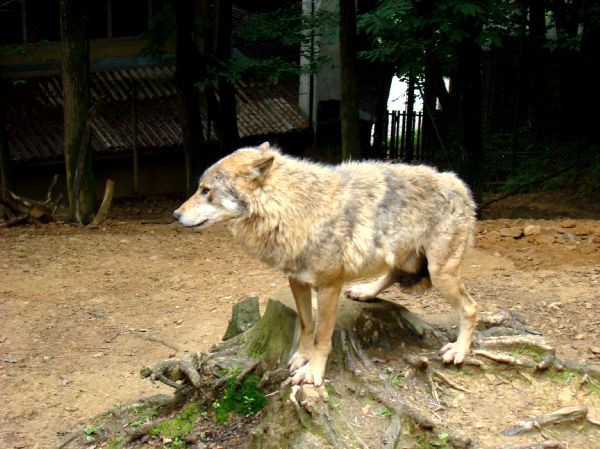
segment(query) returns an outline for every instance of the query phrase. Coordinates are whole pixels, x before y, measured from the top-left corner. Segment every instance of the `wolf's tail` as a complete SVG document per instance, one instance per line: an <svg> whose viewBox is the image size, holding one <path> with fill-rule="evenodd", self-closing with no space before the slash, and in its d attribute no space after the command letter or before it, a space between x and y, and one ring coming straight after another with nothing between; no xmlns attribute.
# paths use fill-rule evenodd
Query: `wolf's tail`
<svg viewBox="0 0 600 449"><path fill-rule="evenodd" d="M414 273L403 271L397 271L397 280L403 292L417 294L426 290L432 286L430 275L428 268L428 262L426 257L423 255L418 258L418 270Z"/></svg>

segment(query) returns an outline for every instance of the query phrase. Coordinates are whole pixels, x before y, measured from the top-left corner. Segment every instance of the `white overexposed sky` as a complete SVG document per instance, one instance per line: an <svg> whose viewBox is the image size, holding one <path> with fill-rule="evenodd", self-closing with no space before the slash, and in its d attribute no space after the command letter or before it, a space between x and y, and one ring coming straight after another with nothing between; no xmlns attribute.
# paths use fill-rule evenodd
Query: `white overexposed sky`
<svg viewBox="0 0 600 449"><path fill-rule="evenodd" d="M407 83L401 81L398 77L394 76L392 80L388 101L388 110L406 110L407 92ZM423 108L422 100L419 91L415 89L415 100L414 111L421 111Z"/></svg>

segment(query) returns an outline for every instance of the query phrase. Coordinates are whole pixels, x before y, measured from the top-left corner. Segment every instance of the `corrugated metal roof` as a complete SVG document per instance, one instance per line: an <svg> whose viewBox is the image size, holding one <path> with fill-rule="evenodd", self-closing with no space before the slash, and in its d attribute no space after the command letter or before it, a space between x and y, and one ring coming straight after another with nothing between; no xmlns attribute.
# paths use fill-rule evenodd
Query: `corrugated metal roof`
<svg viewBox="0 0 600 449"><path fill-rule="evenodd" d="M116 152L132 149L133 128L131 96L135 84L138 124L138 141L141 149L175 148L182 145L182 134L179 116L179 100L175 83L173 66L141 66L96 72L91 74L90 89L92 99L98 106L98 113L91 126L93 151L99 153ZM11 159L18 161L59 158L63 153L62 81L59 76L29 78L25 84L8 88L7 120L8 136ZM239 80L236 87L239 132L241 137L278 134L304 129L309 125L296 106L296 92L281 85L251 85ZM201 125L206 133L206 115L203 114Z"/></svg>

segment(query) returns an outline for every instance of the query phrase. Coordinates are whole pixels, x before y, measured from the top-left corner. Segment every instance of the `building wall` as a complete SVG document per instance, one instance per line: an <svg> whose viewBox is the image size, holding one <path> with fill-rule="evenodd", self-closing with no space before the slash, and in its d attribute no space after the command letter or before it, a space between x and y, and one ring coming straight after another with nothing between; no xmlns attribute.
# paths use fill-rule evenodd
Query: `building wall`
<svg viewBox="0 0 600 449"><path fill-rule="evenodd" d="M185 193L185 177L183 153L178 151L177 154L159 155L145 155L140 158L139 175L140 195L153 195L171 193ZM49 185L55 173L59 175L59 181L54 191L66 196L65 177L65 167L63 163L56 163L52 164L22 165L13 165L11 169L13 184L11 190L16 193L34 199L44 199ZM105 159L95 160L93 165L98 198L102 197L106 180L111 178L115 183L115 191L113 195L117 198L134 196L132 159L128 158L119 158L117 159Z"/></svg>

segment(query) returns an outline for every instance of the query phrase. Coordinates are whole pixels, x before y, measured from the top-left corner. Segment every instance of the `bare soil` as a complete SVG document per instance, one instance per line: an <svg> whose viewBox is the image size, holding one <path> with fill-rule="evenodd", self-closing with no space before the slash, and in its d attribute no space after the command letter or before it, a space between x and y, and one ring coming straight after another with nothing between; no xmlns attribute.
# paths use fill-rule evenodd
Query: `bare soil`
<svg viewBox="0 0 600 449"><path fill-rule="evenodd" d="M139 378L140 368L186 350L202 351L219 341L226 328L232 304L247 295L257 295L263 307L270 295L288 286L284 276L245 255L223 226L196 233L170 224L170 213L179 199L163 199L119 203L112 211L112 218L97 229L54 224L0 230L0 390L3 406L0 410L0 448L48 448L57 442L65 431L83 426L88 418L113 407L170 389ZM600 364L600 220L580 220L519 218L480 221L476 246L466 263L466 286L484 311L517 310L527 322L555 340L560 357ZM518 384L494 376L485 379L499 393L494 397L481 396L482 410L459 410L451 419L460 419L461 414L478 413L475 429L497 427L493 411L486 415L480 411L494 408L500 398L505 408L514 403L514 420L529 418L541 410L528 410L527 404L545 393L525 386L531 381L523 378ZM424 315L450 312L450 306L434 291L412 298L393 288L382 295ZM562 405L584 400L572 387L558 399L548 402L546 413ZM592 400L590 416L600 420L600 411ZM530 236L518 235L528 225L538 226ZM367 410L361 419L386 420Z"/></svg>

